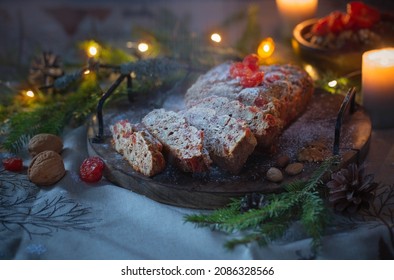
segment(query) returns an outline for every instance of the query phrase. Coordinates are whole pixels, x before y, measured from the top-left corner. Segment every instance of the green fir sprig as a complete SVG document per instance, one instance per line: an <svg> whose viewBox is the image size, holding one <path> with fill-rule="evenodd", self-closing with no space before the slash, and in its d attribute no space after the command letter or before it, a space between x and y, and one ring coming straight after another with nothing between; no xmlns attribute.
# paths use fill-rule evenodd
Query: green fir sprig
<svg viewBox="0 0 394 280"><path fill-rule="evenodd" d="M59 135L65 126L71 121L75 123L81 123L94 109L101 95L101 91L93 74L83 80L79 88L74 92L65 95L59 94L60 95L47 96L37 104L20 112L13 114L3 126L6 126L7 136L2 144L2 148L15 153L21 151L26 145L32 136L39 133L49 133Z"/></svg>
<svg viewBox="0 0 394 280"><path fill-rule="evenodd" d="M208 214L197 214L184 216L186 221L194 223L200 227L205 227L231 234L234 233L243 233L242 237L229 240L224 244L227 248L232 249L238 245L256 242L261 246L267 245L270 242L283 236L283 235L293 222L300 221L308 235L312 238L312 247L315 251L320 245L321 238L328 221L328 217L323 195L319 192L325 178L339 163L339 157L335 156L324 161L311 176L308 180L298 180L290 183L283 186L284 192L277 194L271 194L266 197L267 203L258 209L250 209L245 212L241 212L241 205L242 199L234 199L227 207L215 210Z"/></svg>

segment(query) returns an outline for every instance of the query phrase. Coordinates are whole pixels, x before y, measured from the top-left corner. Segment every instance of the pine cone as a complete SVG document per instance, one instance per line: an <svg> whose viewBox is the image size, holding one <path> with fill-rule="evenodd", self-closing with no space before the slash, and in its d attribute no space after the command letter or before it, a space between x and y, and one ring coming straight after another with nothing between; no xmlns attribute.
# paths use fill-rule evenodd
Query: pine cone
<svg viewBox="0 0 394 280"><path fill-rule="evenodd" d="M50 52L44 52L39 56L35 57L32 61L30 66L28 80L33 85L39 86L43 86L53 84L54 80L60 77L64 74L64 71L62 70L59 56L56 55Z"/></svg>
<svg viewBox="0 0 394 280"><path fill-rule="evenodd" d="M248 210L253 209L258 209L264 207L267 203L267 202L264 195L259 193L249 193L251 194L247 194L242 198L240 208L241 213L247 212Z"/></svg>
<svg viewBox="0 0 394 280"><path fill-rule="evenodd" d="M342 169L337 172L332 174L331 179L327 184L329 191L329 203L338 211L343 212L354 213L363 208L368 208L373 196L372 191L379 185L373 181L375 177L371 174L363 177L364 169L357 166L357 164L349 164L347 169Z"/></svg>

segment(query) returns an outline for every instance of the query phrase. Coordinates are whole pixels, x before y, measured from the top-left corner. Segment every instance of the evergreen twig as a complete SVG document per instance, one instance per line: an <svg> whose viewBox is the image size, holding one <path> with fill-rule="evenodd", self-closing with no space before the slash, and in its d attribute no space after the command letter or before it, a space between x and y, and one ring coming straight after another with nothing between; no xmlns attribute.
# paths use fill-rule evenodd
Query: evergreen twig
<svg viewBox="0 0 394 280"><path fill-rule="evenodd" d="M320 244L320 240L327 222L326 210L323 198L319 195L318 188L322 184L325 177L339 161L339 157L332 157L323 162L307 181L296 181L283 186L285 192L278 194L272 194L267 197L268 203L260 209L251 209L246 212L241 212L240 207L242 199L234 199L227 207L215 210L208 214L197 214L185 216L185 221L195 223L197 226L206 227L228 233L242 232L246 235L238 239L236 238L229 241L224 245L228 248L231 249L240 244L247 244L254 241L262 246L273 240L281 237L286 231L293 221L300 220L306 231L312 237L312 248L317 249Z"/></svg>

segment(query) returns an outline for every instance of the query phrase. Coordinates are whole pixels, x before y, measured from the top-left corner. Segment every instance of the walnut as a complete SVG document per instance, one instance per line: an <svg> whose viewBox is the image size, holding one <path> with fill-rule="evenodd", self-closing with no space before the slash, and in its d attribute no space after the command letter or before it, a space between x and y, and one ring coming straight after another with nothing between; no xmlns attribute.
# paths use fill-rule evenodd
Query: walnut
<svg viewBox="0 0 394 280"><path fill-rule="evenodd" d="M55 135L51 134L41 133L43 134L38 134L31 138L28 145L28 150L31 156L33 157L42 152L48 150L53 151L59 154L60 154L63 148L63 143L61 138Z"/></svg>
<svg viewBox="0 0 394 280"><path fill-rule="evenodd" d="M321 141L317 140L308 144L307 146L303 148L298 152L297 159L298 161L309 162L320 162L326 159L331 153L326 144Z"/></svg>
<svg viewBox="0 0 394 280"><path fill-rule="evenodd" d="M65 169L62 157L57 153L53 151L43 151L35 156L32 160L28 168L28 172L27 173L30 181L38 185L45 186L52 185L60 180L65 174Z"/></svg>

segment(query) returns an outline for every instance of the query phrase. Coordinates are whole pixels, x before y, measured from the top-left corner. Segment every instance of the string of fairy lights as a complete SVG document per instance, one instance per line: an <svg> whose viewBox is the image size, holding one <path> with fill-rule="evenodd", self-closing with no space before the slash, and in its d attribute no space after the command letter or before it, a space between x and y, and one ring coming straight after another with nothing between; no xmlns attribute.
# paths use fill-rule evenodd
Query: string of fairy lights
<svg viewBox="0 0 394 280"><path fill-rule="evenodd" d="M263 60L265 60L273 55L275 51L275 40L271 37L266 37L261 40L256 49L256 54ZM138 51L141 55L147 53L151 49L151 45L145 41L137 42L128 41L126 44L126 48L131 49ZM101 48L100 44L96 42L92 41L89 45L85 47L85 53L88 58L95 58L99 56ZM310 64L304 64L303 67L306 72L315 80L318 80L319 78L318 70ZM222 42L223 42L221 33L216 32L210 33L210 39L214 44L216 46L220 47ZM31 89L23 90L22 94L29 98L36 98L35 90ZM338 86L338 81L334 79L326 83L329 88L334 88ZM90 72L89 68L83 72L87 76Z"/></svg>

